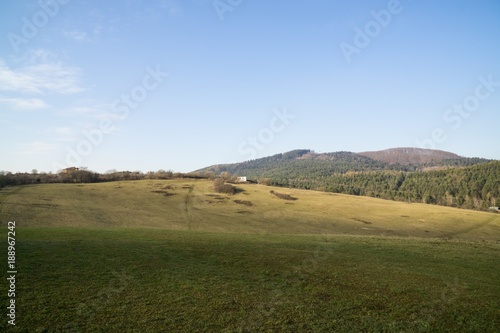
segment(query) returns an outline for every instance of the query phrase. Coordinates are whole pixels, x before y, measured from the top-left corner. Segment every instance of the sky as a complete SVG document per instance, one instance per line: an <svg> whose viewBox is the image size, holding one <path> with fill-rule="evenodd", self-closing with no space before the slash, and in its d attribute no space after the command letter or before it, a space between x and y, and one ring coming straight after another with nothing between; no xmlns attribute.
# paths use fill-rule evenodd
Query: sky
<svg viewBox="0 0 500 333"><path fill-rule="evenodd" d="M500 1L424 0L357 1L309 0L272 1L256 0L132 0L125 1L61 0L22 1L5 0L0 6L0 170L15 172L56 172L64 167L76 166L99 172L111 170L155 171L160 169L187 172L214 164L238 162L298 149L311 149L317 152L353 151L358 152L400 147L415 147L445 150L464 156L500 159Z"/></svg>

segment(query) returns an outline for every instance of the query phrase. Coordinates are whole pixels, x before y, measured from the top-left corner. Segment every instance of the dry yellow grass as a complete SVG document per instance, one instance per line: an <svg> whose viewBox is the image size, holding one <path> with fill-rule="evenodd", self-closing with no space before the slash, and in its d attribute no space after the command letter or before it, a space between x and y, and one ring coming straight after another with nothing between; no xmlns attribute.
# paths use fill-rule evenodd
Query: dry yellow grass
<svg viewBox="0 0 500 333"><path fill-rule="evenodd" d="M211 181L181 179L177 180L151 180L87 184L46 184L11 188L0 191L0 221L16 220L19 226L128 227L142 227L223 232L287 234L336 234L435 238L436 237L476 240L500 241L500 215L489 213L422 204L412 204L365 197L244 184L236 186L242 191L232 196L214 193ZM282 200L271 194L270 190L290 195L298 199L294 201ZM251 206L240 202L251 202Z"/></svg>

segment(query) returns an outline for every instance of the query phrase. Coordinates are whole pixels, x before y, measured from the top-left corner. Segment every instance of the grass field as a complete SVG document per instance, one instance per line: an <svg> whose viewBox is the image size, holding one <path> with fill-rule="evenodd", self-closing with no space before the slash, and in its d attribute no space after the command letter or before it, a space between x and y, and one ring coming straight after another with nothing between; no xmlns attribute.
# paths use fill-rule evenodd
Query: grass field
<svg viewBox="0 0 500 333"><path fill-rule="evenodd" d="M274 234L336 234L386 236L446 238L481 241L500 241L500 215L489 213L422 204L412 204L378 199L320 192L277 188L255 185L238 185L239 193L233 196L214 193L210 181L175 180L171 181L139 181L90 184L53 184L16 187L0 191L0 217L2 221L15 220L22 227L44 226L113 228L118 227L146 227L176 230L190 230L220 232ZM288 194L298 199L294 201L282 200L268 192L273 189L277 192ZM236 202L250 202L252 206Z"/></svg>
<svg viewBox="0 0 500 333"><path fill-rule="evenodd" d="M214 193L208 181L176 180L124 182L96 184L57 184L17 187L0 191L0 218L3 234L0 252L7 265L7 221L16 220L16 327L9 326L5 315L0 323L0 331L17 332L499 332L500 323L500 216L495 214L308 191L273 188L278 192L296 197L295 201L282 200L268 193L272 188L254 185L238 185L240 192L232 197ZM9 300L5 291L0 297L4 310Z"/></svg>

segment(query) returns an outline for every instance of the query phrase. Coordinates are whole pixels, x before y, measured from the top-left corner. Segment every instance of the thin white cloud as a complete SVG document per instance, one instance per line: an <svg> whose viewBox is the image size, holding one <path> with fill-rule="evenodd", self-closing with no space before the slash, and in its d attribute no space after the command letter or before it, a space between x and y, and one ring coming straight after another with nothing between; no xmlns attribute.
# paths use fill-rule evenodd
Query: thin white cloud
<svg viewBox="0 0 500 333"><path fill-rule="evenodd" d="M31 65L18 69L13 69L8 66L4 60L0 59L0 91L9 91L21 93L42 94L52 93L61 94L71 94L83 91L79 84L81 73L79 68L65 66L59 62L45 62Z"/></svg>
<svg viewBox="0 0 500 333"><path fill-rule="evenodd" d="M72 39L79 42L91 41L91 40L88 35L87 32L78 30L73 30L71 31L66 31L63 33L65 37Z"/></svg>
<svg viewBox="0 0 500 333"><path fill-rule="evenodd" d="M52 129L53 132L60 135L74 135L74 129L70 127L56 127Z"/></svg>
<svg viewBox="0 0 500 333"><path fill-rule="evenodd" d="M45 49L28 49L21 57L17 57L15 58L19 60L18 63L24 64L26 65L31 64L36 64L48 62L55 62L55 55L51 52Z"/></svg>
<svg viewBox="0 0 500 333"><path fill-rule="evenodd" d="M67 108L64 112L65 114L72 115L94 115L99 112L99 108L98 107L86 106L72 106L74 107Z"/></svg>
<svg viewBox="0 0 500 333"><path fill-rule="evenodd" d="M47 108L49 105L42 100L41 99L33 98L10 98L0 97L0 104L5 104L11 107L16 110L37 110Z"/></svg>
<svg viewBox="0 0 500 333"><path fill-rule="evenodd" d="M46 130L45 133L46 134L50 135L56 142L74 142L78 137L78 132L75 128L69 127L53 127Z"/></svg>
<svg viewBox="0 0 500 333"><path fill-rule="evenodd" d="M61 115L68 116L77 116L81 117L84 116L95 121L102 119L117 120L123 120L123 115L113 112L112 104L108 103L98 103L94 101L87 101L71 107L64 109L61 113Z"/></svg>
<svg viewBox="0 0 500 333"><path fill-rule="evenodd" d="M53 144L41 141L35 141L35 142L19 144L19 151L16 153L25 155L28 154L45 154L50 152L56 149L59 145L55 144Z"/></svg>

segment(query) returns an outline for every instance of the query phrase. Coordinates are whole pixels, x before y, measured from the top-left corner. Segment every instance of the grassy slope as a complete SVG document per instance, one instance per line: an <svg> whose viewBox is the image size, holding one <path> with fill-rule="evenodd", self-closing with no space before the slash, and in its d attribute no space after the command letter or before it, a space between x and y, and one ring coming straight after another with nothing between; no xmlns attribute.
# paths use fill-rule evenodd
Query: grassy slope
<svg viewBox="0 0 500 333"><path fill-rule="evenodd" d="M211 196L209 181L152 181L75 185L47 185L11 189L0 193L0 220L3 226L9 218L17 221L18 294L17 299L18 322L13 332L352 332L496 332L500 324L500 272L497 267L500 256L498 220L496 215L441 207L399 203L372 199L294 190L275 189L299 198L291 204L270 195L267 187L240 185L245 191L226 200ZM1 240L0 257L6 258L6 243ZM255 206L236 204L232 200L250 200ZM168 191L178 195L168 196L150 191ZM6 304L6 293L0 293L0 303ZM0 323L0 331L5 331L5 317Z"/></svg>
<svg viewBox="0 0 500 333"><path fill-rule="evenodd" d="M299 200L289 201L279 199L269 193L272 188L258 185L238 185L242 192L233 196L213 194L212 183L207 181L176 180L172 181L145 181L92 184L53 184L28 186L0 191L0 200L3 200L0 210L1 222L14 218L20 226L152 227L179 230L195 230L246 233L303 234L342 234L429 237L449 237L461 239L498 241L500 234L500 216L496 214L420 204L411 204L378 199L310 191L273 188L277 192L290 194ZM250 201L254 206L239 205L233 200ZM154 191L163 191L176 194L169 197ZM19 191L10 196L8 192Z"/></svg>

